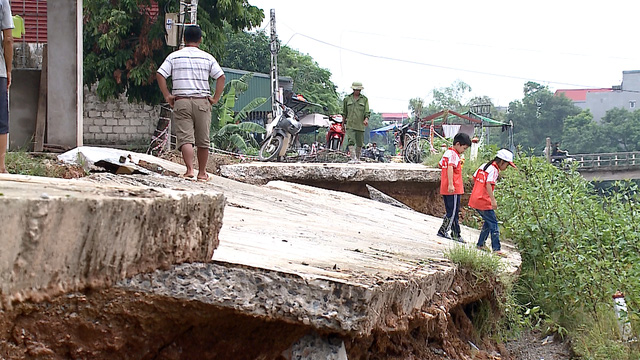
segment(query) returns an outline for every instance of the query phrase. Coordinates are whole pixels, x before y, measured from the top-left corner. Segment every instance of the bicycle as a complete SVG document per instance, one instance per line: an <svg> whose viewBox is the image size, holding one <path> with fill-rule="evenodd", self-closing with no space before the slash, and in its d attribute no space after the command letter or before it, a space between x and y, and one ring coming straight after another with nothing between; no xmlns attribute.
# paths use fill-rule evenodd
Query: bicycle
<svg viewBox="0 0 640 360"><path fill-rule="evenodd" d="M405 147L403 150L403 158L405 162L412 163L422 163L428 154L436 152L432 144L432 139L434 132L433 124L430 127L430 133L429 137L425 137L421 135L417 135L407 142Z"/></svg>

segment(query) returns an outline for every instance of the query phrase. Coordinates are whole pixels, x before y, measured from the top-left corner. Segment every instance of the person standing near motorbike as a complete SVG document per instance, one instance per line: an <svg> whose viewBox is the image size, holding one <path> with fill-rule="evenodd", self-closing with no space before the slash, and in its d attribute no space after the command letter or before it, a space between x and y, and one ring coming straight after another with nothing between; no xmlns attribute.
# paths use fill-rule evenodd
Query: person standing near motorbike
<svg viewBox="0 0 640 360"><path fill-rule="evenodd" d="M343 109L342 114L346 130L347 139L347 143L351 156L349 163L359 163L361 153L364 140L364 132L367 125L371 113L369 107L368 98L360 93L363 89L362 82L353 82L351 88L353 89L353 93L345 97L343 101Z"/></svg>

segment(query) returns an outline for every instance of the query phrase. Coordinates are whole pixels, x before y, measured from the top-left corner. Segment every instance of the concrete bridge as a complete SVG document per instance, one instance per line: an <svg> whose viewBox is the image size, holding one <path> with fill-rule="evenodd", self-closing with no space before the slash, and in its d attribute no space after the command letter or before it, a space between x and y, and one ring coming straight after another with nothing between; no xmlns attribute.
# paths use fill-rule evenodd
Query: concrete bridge
<svg viewBox="0 0 640 360"><path fill-rule="evenodd" d="M588 180L599 180L604 181L634 179L640 179L640 152L619 152L617 153L576 154L571 156L578 165L578 171Z"/></svg>

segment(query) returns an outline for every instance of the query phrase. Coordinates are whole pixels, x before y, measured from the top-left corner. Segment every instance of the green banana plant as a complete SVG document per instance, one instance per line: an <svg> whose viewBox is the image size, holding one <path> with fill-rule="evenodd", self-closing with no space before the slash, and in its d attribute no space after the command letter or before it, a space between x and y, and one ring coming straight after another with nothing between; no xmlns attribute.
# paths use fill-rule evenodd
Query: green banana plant
<svg viewBox="0 0 640 360"><path fill-rule="evenodd" d="M213 107L210 133L213 147L227 151L239 151L246 154L253 154L257 152L259 145L252 135L254 133L266 133L265 128L257 124L250 122L242 122L247 118L248 114L266 102L266 98L261 97L254 99L235 114L233 110L237 97L248 89L248 84L254 73L247 73L239 79L232 80L226 84L221 98L218 104Z"/></svg>

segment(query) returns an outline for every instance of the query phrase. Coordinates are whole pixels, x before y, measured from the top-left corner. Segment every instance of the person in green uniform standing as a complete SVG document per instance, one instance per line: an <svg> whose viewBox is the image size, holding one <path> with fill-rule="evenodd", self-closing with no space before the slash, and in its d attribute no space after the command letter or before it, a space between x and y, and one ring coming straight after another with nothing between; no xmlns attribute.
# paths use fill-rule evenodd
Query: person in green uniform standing
<svg viewBox="0 0 640 360"><path fill-rule="evenodd" d="M361 90L363 90L363 86L361 82L353 82L351 88L353 89L353 93L345 97L343 101L343 109L342 114L346 129L347 143L351 156L350 163L359 163L360 156L364 140L364 134L365 128L368 124L370 113L369 105L367 97L361 94Z"/></svg>

